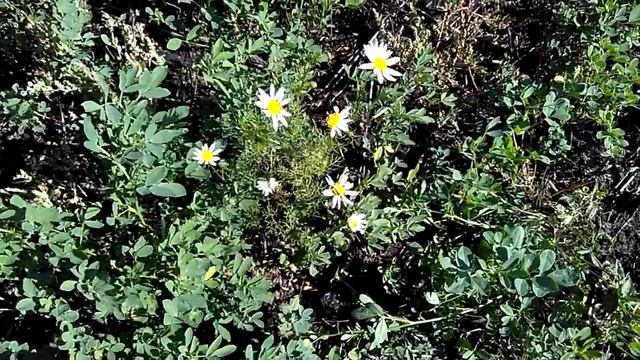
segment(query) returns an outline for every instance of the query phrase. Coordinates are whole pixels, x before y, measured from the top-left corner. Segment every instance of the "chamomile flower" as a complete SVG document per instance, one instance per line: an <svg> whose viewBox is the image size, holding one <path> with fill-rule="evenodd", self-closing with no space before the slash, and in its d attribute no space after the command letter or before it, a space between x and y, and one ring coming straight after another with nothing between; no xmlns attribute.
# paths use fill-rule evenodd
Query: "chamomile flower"
<svg viewBox="0 0 640 360"><path fill-rule="evenodd" d="M391 68L391 66L395 65L400 61L400 57L391 57L392 52L388 50L385 44L374 39L372 39L369 44L364 46L365 55L366 55L370 62L359 66L360 69L368 70L372 70L377 77L379 83L383 83L385 79L394 83L396 77L402 76L401 73Z"/></svg>
<svg viewBox="0 0 640 360"><path fill-rule="evenodd" d="M274 129L277 131L280 125L287 127L288 125L286 118L292 115L284 108L290 101L290 99L285 99L285 90L281 87L276 91L274 86L272 83L269 94L261 89L259 89L257 94L258 98L256 105L262 109L265 115L271 119Z"/></svg>
<svg viewBox="0 0 640 360"><path fill-rule="evenodd" d="M334 112L328 115L326 121L327 125L330 130L330 135L333 139L336 135L342 135L342 132L348 132L348 125L351 121L349 118L349 112L351 108L347 107L342 110L335 106L333 107Z"/></svg>
<svg viewBox="0 0 640 360"><path fill-rule="evenodd" d="M261 191L265 197L268 196L274 192L279 186L279 182L274 179L275 178L271 178L268 180L259 180L257 183L257 189Z"/></svg>
<svg viewBox="0 0 640 360"><path fill-rule="evenodd" d="M354 213L348 218L347 223L347 224L351 231L355 233L358 232L362 234L363 234L365 229L368 222L364 219L367 217L363 214L359 213Z"/></svg>
<svg viewBox="0 0 640 360"><path fill-rule="evenodd" d="M346 172L339 177L338 181L334 181L331 177L327 176L326 180L330 188L324 190L323 195L328 197L332 197L332 208L340 208L342 203L349 205L353 204L352 200L348 198L358 195L358 192L351 190L355 186L350 182L348 180L348 173Z"/></svg>
<svg viewBox="0 0 640 360"><path fill-rule="evenodd" d="M217 146L213 145L209 146L206 144L200 148L195 150L193 160L198 162L198 164L203 165L215 165L220 159L219 155L223 150L215 147Z"/></svg>

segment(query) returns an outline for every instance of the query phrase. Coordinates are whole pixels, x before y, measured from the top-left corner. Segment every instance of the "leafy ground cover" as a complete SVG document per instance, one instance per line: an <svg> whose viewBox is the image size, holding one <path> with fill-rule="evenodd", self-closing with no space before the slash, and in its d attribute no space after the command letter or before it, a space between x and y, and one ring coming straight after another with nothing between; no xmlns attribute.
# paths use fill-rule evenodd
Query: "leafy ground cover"
<svg viewBox="0 0 640 360"><path fill-rule="evenodd" d="M0 359L634 359L640 356L640 331L637 253L640 248L639 76L640 4L619 0L466 0L434 1L412 0L174 0L168 1L0 0L0 223Z"/></svg>

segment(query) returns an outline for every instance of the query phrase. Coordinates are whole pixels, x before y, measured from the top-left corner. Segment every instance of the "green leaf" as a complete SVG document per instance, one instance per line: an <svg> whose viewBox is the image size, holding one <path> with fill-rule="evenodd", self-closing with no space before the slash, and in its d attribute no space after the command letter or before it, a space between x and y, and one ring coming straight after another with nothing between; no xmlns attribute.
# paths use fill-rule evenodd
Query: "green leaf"
<svg viewBox="0 0 640 360"><path fill-rule="evenodd" d="M146 89L154 89L158 87L166 77L168 73L168 67L166 66L159 66L154 69L151 73L150 78L146 85Z"/></svg>
<svg viewBox="0 0 640 360"><path fill-rule="evenodd" d="M554 251L549 249L547 249L541 252L539 259L540 257L539 271L541 274L551 269L555 263L556 255Z"/></svg>
<svg viewBox="0 0 640 360"><path fill-rule="evenodd" d="M136 67L132 67L125 72L126 71L120 71L119 74L119 84L118 86L120 91L125 92L132 92L127 90L127 88L134 84L136 74L138 69ZM135 91L137 90L132 90Z"/></svg>
<svg viewBox="0 0 640 360"><path fill-rule="evenodd" d="M18 195L13 195L10 199L9 201L11 205L12 205L19 208L23 208L27 207L27 203Z"/></svg>
<svg viewBox="0 0 640 360"><path fill-rule="evenodd" d="M172 38L168 41L167 45L167 49L174 51L178 50L181 46L182 44L182 40L178 38Z"/></svg>
<svg viewBox="0 0 640 360"><path fill-rule="evenodd" d="M638 22L640 19L640 4L637 4L632 10L629 16L628 22Z"/></svg>
<svg viewBox="0 0 640 360"><path fill-rule="evenodd" d="M24 278L22 282L22 284L23 294L28 297L34 297L36 296L38 291L36 286L32 279L28 278Z"/></svg>
<svg viewBox="0 0 640 360"><path fill-rule="evenodd" d="M161 197L181 197L186 195L186 190L181 184L175 183L160 183L150 187L149 190L153 195Z"/></svg>
<svg viewBox="0 0 640 360"><path fill-rule="evenodd" d="M118 111L116 107L111 104L106 104L105 107L106 116L110 123L116 125L120 123L120 120L122 116L120 112Z"/></svg>
<svg viewBox="0 0 640 360"><path fill-rule="evenodd" d="M216 357L224 357L229 355L233 353L237 348L235 345L226 345L216 350L212 355Z"/></svg>
<svg viewBox="0 0 640 360"><path fill-rule="evenodd" d="M190 41L196 38L198 34L198 32L201 28L201 26L200 25L196 25L190 30L186 36L186 40L189 41Z"/></svg>
<svg viewBox="0 0 640 360"><path fill-rule="evenodd" d="M167 174L167 170L165 166L158 166L153 169L147 174L145 182L145 185L148 186L156 184L160 182L165 178Z"/></svg>
<svg viewBox="0 0 640 360"><path fill-rule="evenodd" d="M517 292L520 296L526 296L529 292L529 287L526 280L525 279L517 278L514 282L515 287Z"/></svg>
<svg viewBox="0 0 640 360"><path fill-rule="evenodd" d="M142 258L150 256L153 252L153 248L152 246L147 244L147 245L142 246L137 252L136 255L136 257Z"/></svg>
<svg viewBox="0 0 640 360"><path fill-rule="evenodd" d="M101 109L101 105L93 101L86 101L81 104L84 109L85 112L89 112L88 113L97 111Z"/></svg>
<svg viewBox="0 0 640 360"><path fill-rule="evenodd" d="M89 117L84 117L83 122L83 130L86 137L88 141L94 144L97 144L98 140L98 134L96 130Z"/></svg>
<svg viewBox="0 0 640 360"><path fill-rule="evenodd" d="M375 329L375 341L378 345L383 343L387 340L388 330L386 322L383 318L378 323Z"/></svg>
<svg viewBox="0 0 640 360"><path fill-rule="evenodd" d="M532 287L534 294L538 297L542 297L549 294L559 291L558 285L551 277L547 276L535 276L532 281Z"/></svg>
<svg viewBox="0 0 640 360"><path fill-rule="evenodd" d="M167 143L171 141L177 136L178 136L182 133L181 132L177 130L168 130L164 129L166 130L161 130L157 132L152 136L151 136L149 140L151 143L158 144L163 144Z"/></svg>
<svg viewBox="0 0 640 360"><path fill-rule="evenodd" d="M19 311L24 314L25 313L33 310L35 306L35 302L30 298L26 298L21 300L17 303L16 308Z"/></svg>
<svg viewBox="0 0 640 360"><path fill-rule="evenodd" d="M548 274L548 276L554 280L559 286L565 287L569 287L574 286L577 282L577 276L575 272L568 269L558 269Z"/></svg>
<svg viewBox="0 0 640 360"><path fill-rule="evenodd" d="M75 288L76 283L77 285L77 281L73 280L67 280L63 282L60 287L60 290L65 291L73 291Z"/></svg>
<svg viewBox="0 0 640 360"><path fill-rule="evenodd" d="M164 88L158 87L151 89L144 92L141 95L148 98L161 98L171 95L170 91Z"/></svg>

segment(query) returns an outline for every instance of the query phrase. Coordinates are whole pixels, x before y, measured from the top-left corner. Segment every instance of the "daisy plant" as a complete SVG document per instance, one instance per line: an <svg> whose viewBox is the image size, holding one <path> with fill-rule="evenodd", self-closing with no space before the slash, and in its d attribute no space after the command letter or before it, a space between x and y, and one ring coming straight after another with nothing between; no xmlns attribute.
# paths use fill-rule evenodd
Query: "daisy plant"
<svg viewBox="0 0 640 360"><path fill-rule="evenodd" d="M365 70L373 70L373 73L376 75L378 82L382 84L386 80L393 82L403 74L391 68L391 66L395 65L400 61L400 57L391 57L392 53L385 44L374 39L372 39L369 44L364 46L364 51L366 56L370 62L360 65L359 68Z"/></svg>
<svg viewBox="0 0 640 360"><path fill-rule="evenodd" d="M258 100L256 104L263 112L267 117L271 119L275 132L281 126L287 127L288 123L286 118L292 115L284 108L291 100L285 97L285 90L281 86L276 92L275 87L272 83L268 95L263 89L259 89L257 94Z"/></svg>
<svg viewBox="0 0 640 360"><path fill-rule="evenodd" d="M220 159L219 154L223 151L219 147L218 149L214 143L210 146L205 144L200 148L196 148L194 152L193 160L198 162L198 164L203 165L210 165L215 166Z"/></svg>
<svg viewBox="0 0 640 360"><path fill-rule="evenodd" d="M337 135L342 135L342 132L348 132L348 125L351 121L349 118L350 107L347 107L341 110L335 105L333 108L334 111L328 115L326 121L327 125L330 130L330 135L333 139Z"/></svg>
<svg viewBox="0 0 640 360"><path fill-rule="evenodd" d="M339 180L335 181L329 176L327 176L326 180L330 188L323 190L323 195L332 198L332 207L340 209L342 204L349 205L354 204L350 197L354 197L358 195L358 192L353 190L354 184L348 181L348 172L344 172L338 179Z"/></svg>

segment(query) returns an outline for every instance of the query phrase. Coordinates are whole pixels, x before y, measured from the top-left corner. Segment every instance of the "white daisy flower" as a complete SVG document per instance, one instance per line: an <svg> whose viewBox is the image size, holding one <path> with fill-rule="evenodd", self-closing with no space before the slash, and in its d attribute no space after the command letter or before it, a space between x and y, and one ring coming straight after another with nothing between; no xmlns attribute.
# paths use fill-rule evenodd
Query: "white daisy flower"
<svg viewBox="0 0 640 360"><path fill-rule="evenodd" d="M352 232L356 233L357 232L361 232L359 233L363 234L365 229L368 222L365 219L366 215L359 213L354 213L348 218L347 222L348 226Z"/></svg>
<svg viewBox="0 0 640 360"><path fill-rule="evenodd" d="M330 130L330 135L333 139L336 135L342 135L342 132L348 132L348 125L351 121L349 118L350 107L347 107L340 111L338 107L334 106L334 112L328 115L326 121L328 126Z"/></svg>
<svg viewBox="0 0 640 360"><path fill-rule="evenodd" d="M358 195L358 192L352 190L355 184L348 182L348 173L344 172L339 178L336 183L331 177L327 176L326 180L330 187L331 188L323 190L323 195L328 197L332 197L332 208L340 208L342 203L349 205L353 204L352 200L348 198Z"/></svg>
<svg viewBox="0 0 640 360"><path fill-rule="evenodd" d="M370 62L359 66L359 69L372 70L377 77L379 83L383 83L385 79L394 83L396 77L402 76L403 75L399 72L389 67L395 65L400 61L400 57L391 57L392 52L388 50L386 45L382 42L378 43L376 39L372 39L369 44L364 46L365 55L366 55Z"/></svg>
<svg viewBox="0 0 640 360"><path fill-rule="evenodd" d="M271 119L274 129L277 131L280 125L287 127L288 125L286 118L292 115L283 107L290 102L290 99L285 99L284 96L285 90L281 87L276 91L273 83L270 87L270 93L268 94L260 88L257 94L259 100L255 104L262 109L265 115Z"/></svg>
<svg viewBox="0 0 640 360"><path fill-rule="evenodd" d="M215 144L210 146L206 144L200 148L195 150L194 155L192 159L197 162L201 165L215 165L221 158L217 156L222 152L222 149L216 148Z"/></svg>
<svg viewBox="0 0 640 360"><path fill-rule="evenodd" d="M271 178L268 180L259 180L257 183L257 189L261 191L265 197L268 196L274 192L279 186L279 182L274 179L275 178Z"/></svg>

